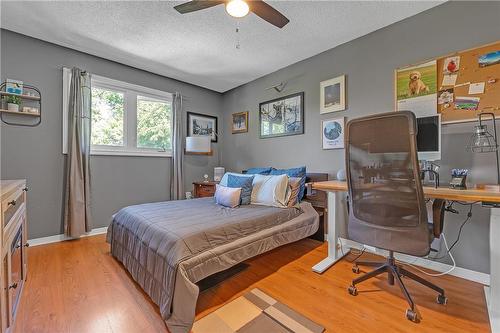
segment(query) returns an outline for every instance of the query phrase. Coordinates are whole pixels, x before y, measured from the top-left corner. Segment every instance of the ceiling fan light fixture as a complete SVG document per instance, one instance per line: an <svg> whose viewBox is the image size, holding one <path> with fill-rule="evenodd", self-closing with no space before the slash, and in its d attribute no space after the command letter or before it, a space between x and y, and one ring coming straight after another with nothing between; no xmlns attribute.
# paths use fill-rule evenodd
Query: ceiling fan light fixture
<svg viewBox="0 0 500 333"><path fill-rule="evenodd" d="M227 2L225 7L228 14L234 17L239 18L246 16L249 12L249 7L248 5L245 1L241 0L232 0Z"/></svg>

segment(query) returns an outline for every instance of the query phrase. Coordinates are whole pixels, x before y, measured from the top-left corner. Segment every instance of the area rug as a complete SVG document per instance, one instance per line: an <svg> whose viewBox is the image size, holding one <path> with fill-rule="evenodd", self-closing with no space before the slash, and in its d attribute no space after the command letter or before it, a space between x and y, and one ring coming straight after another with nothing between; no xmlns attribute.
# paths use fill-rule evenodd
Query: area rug
<svg viewBox="0 0 500 333"><path fill-rule="evenodd" d="M274 333L323 333L325 328L286 306L258 289L254 289L244 295L237 298L206 316L195 322L192 331L194 333L261 333L265 332Z"/></svg>

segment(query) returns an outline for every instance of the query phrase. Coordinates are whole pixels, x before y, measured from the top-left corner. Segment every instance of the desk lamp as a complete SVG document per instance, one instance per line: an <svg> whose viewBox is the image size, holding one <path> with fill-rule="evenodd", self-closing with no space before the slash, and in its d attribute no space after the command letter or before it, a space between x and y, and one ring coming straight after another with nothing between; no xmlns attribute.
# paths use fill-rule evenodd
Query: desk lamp
<svg viewBox="0 0 500 333"><path fill-rule="evenodd" d="M479 124L474 127L474 132L471 137L468 145L466 150L477 153L488 153L495 152L496 157L497 175L497 184L500 184L500 173L498 148L499 148L498 144L496 128L496 119L494 113L488 113L482 113L478 114ZM483 116L491 116L491 120L493 121L493 135L487 130L487 126L483 124Z"/></svg>

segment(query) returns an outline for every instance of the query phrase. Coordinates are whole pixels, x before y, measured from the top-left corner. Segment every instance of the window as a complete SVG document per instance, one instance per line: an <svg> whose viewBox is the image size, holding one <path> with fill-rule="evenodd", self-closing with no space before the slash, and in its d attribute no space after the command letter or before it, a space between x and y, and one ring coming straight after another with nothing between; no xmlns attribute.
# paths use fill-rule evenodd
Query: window
<svg viewBox="0 0 500 333"><path fill-rule="evenodd" d="M171 94L164 92L93 75L92 80L92 154L111 155L170 156L172 139L171 106Z"/></svg>
<svg viewBox="0 0 500 333"><path fill-rule="evenodd" d="M92 90L92 145L97 146L124 146L124 93L95 87Z"/></svg>
<svg viewBox="0 0 500 333"><path fill-rule="evenodd" d="M171 150L171 104L167 102L160 100L143 96L137 96L137 147L164 150Z"/></svg>

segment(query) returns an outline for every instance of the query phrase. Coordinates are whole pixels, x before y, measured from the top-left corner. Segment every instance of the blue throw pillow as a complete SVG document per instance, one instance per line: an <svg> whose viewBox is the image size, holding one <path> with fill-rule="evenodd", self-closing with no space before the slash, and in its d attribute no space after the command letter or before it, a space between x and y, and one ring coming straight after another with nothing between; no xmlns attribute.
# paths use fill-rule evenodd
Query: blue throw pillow
<svg viewBox="0 0 500 333"><path fill-rule="evenodd" d="M246 205L250 204L251 200L251 195L253 187L253 182L254 176L249 177L237 176L229 174L228 179L227 186L233 188L241 188L241 199L240 201L241 205Z"/></svg>
<svg viewBox="0 0 500 333"><path fill-rule="evenodd" d="M300 177L301 179L299 193L299 197L298 195L299 200L302 200L304 196L305 192L306 171L306 167L304 166L302 167L293 168L287 169L272 169L270 175L280 175L285 174L289 176L290 177Z"/></svg>
<svg viewBox="0 0 500 333"><path fill-rule="evenodd" d="M269 175L272 170L272 167L259 168L259 167L257 168L250 168L245 172L248 174L254 174Z"/></svg>

